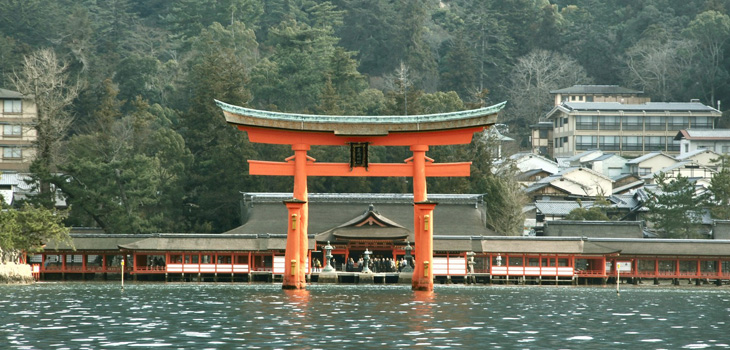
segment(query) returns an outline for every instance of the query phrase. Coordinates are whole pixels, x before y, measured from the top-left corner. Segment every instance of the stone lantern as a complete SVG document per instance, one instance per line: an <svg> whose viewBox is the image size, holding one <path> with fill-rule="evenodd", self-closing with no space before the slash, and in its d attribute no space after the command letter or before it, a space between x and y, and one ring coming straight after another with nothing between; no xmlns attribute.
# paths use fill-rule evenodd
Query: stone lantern
<svg viewBox="0 0 730 350"><path fill-rule="evenodd" d="M407 244L405 248L404 246L405 256L406 266L400 271L405 272L412 272L413 270L413 260L412 253L411 253L413 248L411 247L409 242L407 240Z"/></svg>
<svg viewBox="0 0 730 350"><path fill-rule="evenodd" d="M325 264L324 268L321 272L334 272L335 270L331 265L332 255L331 251L332 252L333 248L330 244L329 240L324 248L325 250Z"/></svg>
<svg viewBox="0 0 730 350"><path fill-rule="evenodd" d="M365 252L363 254L363 268L361 272L364 273L372 273L372 272L369 268L370 255L373 253L371 252L366 248Z"/></svg>

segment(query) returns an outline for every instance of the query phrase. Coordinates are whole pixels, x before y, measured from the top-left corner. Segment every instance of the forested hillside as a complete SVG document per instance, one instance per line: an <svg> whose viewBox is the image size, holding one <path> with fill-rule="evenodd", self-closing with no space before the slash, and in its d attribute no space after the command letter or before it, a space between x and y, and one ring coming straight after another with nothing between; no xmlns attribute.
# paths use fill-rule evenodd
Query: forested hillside
<svg viewBox="0 0 730 350"><path fill-rule="evenodd" d="M19 91L24 83L38 87L44 77L64 82L36 98L56 99L57 115L52 115L41 154L31 169L46 194L50 183L62 189L71 205L69 225L99 226L112 233L170 232L221 232L239 225L240 191L291 191L291 178L248 177L246 159L281 160L292 154L288 148L249 144L244 134L227 126L213 99L264 110L325 114L403 115L454 111L509 101L501 121L509 126L517 147L526 145L527 128L552 106L548 91L578 83L615 84L645 91L655 101L687 101L693 97L716 107L719 100L729 101L730 4L724 0L441 0L174 0L0 0L0 87ZM489 143L475 142L466 147L434 147L428 155L440 162L469 159L475 161L471 179L440 179L429 182L429 192L491 193L504 195L505 180L490 174ZM354 179L310 178L309 192L411 192L408 178ZM406 149L386 150L374 148L370 156L373 162L400 162L411 155ZM346 150L314 148L309 154L321 161L346 161Z"/></svg>

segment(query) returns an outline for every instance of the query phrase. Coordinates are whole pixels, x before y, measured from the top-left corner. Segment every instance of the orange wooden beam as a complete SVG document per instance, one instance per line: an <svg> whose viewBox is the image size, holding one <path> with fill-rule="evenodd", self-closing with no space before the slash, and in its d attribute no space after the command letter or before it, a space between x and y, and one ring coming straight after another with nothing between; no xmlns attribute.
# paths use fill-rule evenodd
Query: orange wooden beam
<svg viewBox="0 0 730 350"><path fill-rule="evenodd" d="M377 163L371 164L367 169L359 167L350 169L349 163L307 163L306 172L308 176L331 176L354 177L413 177L413 165L408 163L400 164ZM470 168L471 162L464 162L460 163L425 163L426 177L466 177L470 176ZM277 162L249 160L249 175L256 175L285 176L294 176L294 163L284 162Z"/></svg>
<svg viewBox="0 0 730 350"><path fill-rule="evenodd" d="M475 127L437 131L392 133L381 136L339 136L332 133L322 132L296 131L245 126L238 126L238 130L246 131L250 142L270 144L297 144L343 146L349 143L366 142L374 146L400 146L423 145L444 145L467 144L471 142L474 133L483 131L486 127Z"/></svg>

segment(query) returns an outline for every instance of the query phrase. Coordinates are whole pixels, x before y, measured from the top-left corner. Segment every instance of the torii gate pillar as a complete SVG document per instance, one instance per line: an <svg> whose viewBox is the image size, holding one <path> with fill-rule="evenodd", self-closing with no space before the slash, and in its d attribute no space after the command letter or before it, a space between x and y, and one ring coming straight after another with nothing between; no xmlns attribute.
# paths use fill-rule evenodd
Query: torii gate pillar
<svg viewBox="0 0 730 350"><path fill-rule="evenodd" d="M427 194L426 171L425 173L426 159L425 153L429 150L428 145L416 145L409 147L413 153L413 184L414 206L415 265L412 280L412 290L433 291L433 211L436 203L428 201Z"/></svg>
<svg viewBox="0 0 730 350"><path fill-rule="evenodd" d="M282 286L283 289L302 289L306 287L306 281L305 277L306 271L306 257L307 259L306 248L308 244L306 234L302 235L302 231L306 232L306 227L303 223L304 212L303 208L307 203L296 198L284 201L288 211L287 238L285 257L285 267ZM301 247L306 249L302 256Z"/></svg>

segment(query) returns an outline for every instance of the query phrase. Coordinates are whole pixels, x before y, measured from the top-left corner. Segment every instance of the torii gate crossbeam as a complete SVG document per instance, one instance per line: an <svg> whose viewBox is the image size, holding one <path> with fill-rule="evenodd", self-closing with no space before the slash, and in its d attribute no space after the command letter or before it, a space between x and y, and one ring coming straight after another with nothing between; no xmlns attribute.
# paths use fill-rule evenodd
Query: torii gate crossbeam
<svg viewBox="0 0 730 350"><path fill-rule="evenodd" d="M216 101L223 111L228 123L248 133L250 142L291 145L294 155L283 162L249 160L250 175L285 176L294 176L293 198L284 202L288 209L288 220L285 274L283 280L283 289L300 289L306 287L306 267L304 263L307 256L308 203L307 176L413 177L414 210L415 260L412 284L414 290L433 290L433 211L437 203L428 200L426 177L469 176L471 162L453 163L436 163L425 155L431 145L469 144L474 134L496 123L497 113L504 107L505 103L475 110L440 114L409 116L325 116L268 112L231 105ZM401 164L366 164L361 166L343 163L318 163L306 154L312 145L343 145L362 144L379 146L409 146L413 156Z"/></svg>

